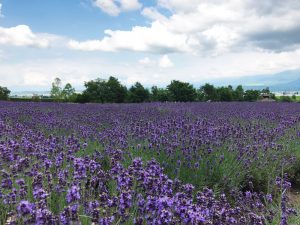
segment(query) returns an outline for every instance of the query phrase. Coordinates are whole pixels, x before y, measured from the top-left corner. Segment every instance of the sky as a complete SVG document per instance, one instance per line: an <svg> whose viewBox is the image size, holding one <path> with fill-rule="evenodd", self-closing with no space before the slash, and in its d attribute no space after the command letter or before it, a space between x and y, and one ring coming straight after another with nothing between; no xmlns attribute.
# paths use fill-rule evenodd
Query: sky
<svg viewBox="0 0 300 225"><path fill-rule="evenodd" d="M174 79L198 84L212 79L219 80L230 77L242 82L248 76L271 74L300 69L300 0L266 0L262 1L252 0L62 0L0 0L0 86L6 86L12 91L33 90L49 90L55 77L60 77L63 83L69 82L78 89L82 89L84 82L98 78L106 79L110 76L115 76L124 84L129 86L138 81L149 87L153 85L164 86Z"/></svg>

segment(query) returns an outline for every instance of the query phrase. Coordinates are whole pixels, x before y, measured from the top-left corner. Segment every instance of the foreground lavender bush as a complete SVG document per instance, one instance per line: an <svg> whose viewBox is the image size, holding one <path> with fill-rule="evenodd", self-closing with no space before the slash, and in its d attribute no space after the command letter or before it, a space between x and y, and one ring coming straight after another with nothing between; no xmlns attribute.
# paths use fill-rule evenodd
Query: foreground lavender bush
<svg viewBox="0 0 300 225"><path fill-rule="evenodd" d="M299 139L300 105L296 104L225 103L145 104L103 105L89 104L85 105L38 103L18 103L0 102L0 184L0 224L167 224L269 224L281 214L281 224L287 224L288 218L294 212L288 205L286 194L289 178L298 170L299 156ZM281 178L282 171L289 173Z"/></svg>

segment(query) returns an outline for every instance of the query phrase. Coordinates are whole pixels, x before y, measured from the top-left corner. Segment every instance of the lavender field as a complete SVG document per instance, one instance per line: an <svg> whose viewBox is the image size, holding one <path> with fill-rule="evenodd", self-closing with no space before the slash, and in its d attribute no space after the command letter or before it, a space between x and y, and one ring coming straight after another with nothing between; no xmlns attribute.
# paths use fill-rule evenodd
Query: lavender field
<svg viewBox="0 0 300 225"><path fill-rule="evenodd" d="M300 224L296 215L298 206L293 206L289 193L299 185L300 161L300 104L294 103L165 103L131 104L90 104L24 103L0 102L0 224L177 224L229 225L234 224Z"/></svg>

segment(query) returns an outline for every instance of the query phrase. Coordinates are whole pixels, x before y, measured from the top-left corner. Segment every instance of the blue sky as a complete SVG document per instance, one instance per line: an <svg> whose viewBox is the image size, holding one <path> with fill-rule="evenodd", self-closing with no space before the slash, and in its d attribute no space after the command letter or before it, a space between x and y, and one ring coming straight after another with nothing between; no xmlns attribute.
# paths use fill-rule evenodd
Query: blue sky
<svg viewBox="0 0 300 225"><path fill-rule="evenodd" d="M125 13L121 14L117 17L108 15L100 11L99 8L93 6L92 0L52 0L48 1L32 0L25 1L19 0L2 0L3 8L5 15L1 22L2 26L11 27L21 24L25 24L30 25L31 29L39 33L51 33L63 36L66 36L82 40L93 38L100 38L104 36L103 31L106 29L129 29L135 25L145 25L146 22L139 12L135 11L130 13Z"/></svg>
<svg viewBox="0 0 300 225"><path fill-rule="evenodd" d="M299 69L300 41L300 1L290 0L267 0L259 2L252 0L213 0L153 0L149 1L133 0L25 0L0 0L0 86L7 86L12 90L46 90L50 88L52 80L58 76L65 82L71 82L76 88L81 89L84 82L98 77L106 78L110 75L117 76L127 87L138 80L147 86L155 85L166 86L173 78L197 84L211 80L220 80L231 77L242 83L244 77L262 74L270 74Z"/></svg>

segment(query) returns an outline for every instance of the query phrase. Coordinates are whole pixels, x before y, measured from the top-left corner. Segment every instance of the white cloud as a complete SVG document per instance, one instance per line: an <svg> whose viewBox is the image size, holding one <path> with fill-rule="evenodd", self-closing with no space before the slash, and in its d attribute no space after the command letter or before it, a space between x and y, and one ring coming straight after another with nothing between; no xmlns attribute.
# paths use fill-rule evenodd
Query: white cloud
<svg viewBox="0 0 300 225"><path fill-rule="evenodd" d="M13 90L49 90L53 79L58 76L62 79L64 83L70 82L78 90L83 89L84 82L98 77L105 78L110 75L116 76L124 84L129 86L138 81L147 86L156 85L160 85L164 86L174 79L190 82L198 83L213 79L221 79L225 77L235 77L238 79L246 76L258 74L271 74L281 72L287 70L300 69L300 49L281 53L261 51L254 51L239 53L225 53L216 57L207 57L182 54L172 54L172 60L176 61L176 66L164 68L159 67L159 62L164 66L168 65L169 56L159 57L155 60L151 58L148 59L140 57L146 62L152 61L152 63L146 66L137 62L135 57L131 58L132 54L127 52L125 56L105 54L87 58L80 55L68 57L68 53L60 53L65 57L62 59L56 59L56 54L43 59L41 55L34 54L34 58L25 59L18 62L13 62L12 60L6 60L0 61L0 76L1 84ZM10 55L10 59L17 53L19 48L14 48ZM28 55L33 55L34 49L29 49ZM113 60L117 56L117 60ZM113 58L108 58L108 55Z"/></svg>
<svg viewBox="0 0 300 225"><path fill-rule="evenodd" d="M143 9L141 13L144 16L154 21L157 20L162 21L160 20L164 20L168 19L155 8L153 7L147 7Z"/></svg>
<svg viewBox="0 0 300 225"><path fill-rule="evenodd" d="M45 48L49 47L49 40L39 35L33 33L29 27L25 25L17 25L19 26L7 28L1 27L0 28L0 44L5 45L22 46L26 46L40 48Z"/></svg>
<svg viewBox="0 0 300 225"><path fill-rule="evenodd" d="M161 7L163 7L175 12L178 11L187 12L195 10L200 2L199 0L184 0L186 1L178 0L158 0L158 5Z"/></svg>
<svg viewBox="0 0 300 225"><path fill-rule="evenodd" d="M145 57L145 58L140 59L138 62L143 65L149 65L153 63L153 62L149 57Z"/></svg>
<svg viewBox="0 0 300 225"><path fill-rule="evenodd" d="M116 1L110 0L97 0L95 1L94 2L95 6L99 7L101 10L108 14L112 16L116 16L119 15L120 11L120 10L116 3L114 2Z"/></svg>
<svg viewBox="0 0 300 225"><path fill-rule="evenodd" d="M135 26L128 30L106 30L104 38L97 40L76 41L54 35L35 33L26 24L10 28L0 27L0 48L0 79L3 84L10 87L21 87L28 90L34 85L38 88L48 90L54 77L60 76L64 82L69 82L76 86L82 86L85 81L96 78L102 74L111 74L119 78L124 84L129 85L139 81L148 86L153 84L160 85L166 85L173 79L198 83L204 80L232 76L237 78L257 74L271 74L300 68L300 23L300 1L292 0L267 0L263 1L247 0L159 0L157 7L144 8L141 14L151 21L147 26ZM117 15L124 11L136 10L141 7L139 1L125 1L118 0L102 1L98 0L98 7L111 15ZM54 47L42 52L35 49L23 49L12 46L30 46L39 48ZM100 51L100 53L89 54L65 50L66 45L72 49L87 51ZM30 59L21 59L25 52ZM56 59L57 55L64 56L63 60ZM101 53L105 52L123 52L118 54ZM160 12L170 11L165 15ZM150 53L160 54L155 56Z"/></svg>
<svg viewBox="0 0 300 225"><path fill-rule="evenodd" d="M118 31L106 30L105 32L106 36L101 40L92 40L80 42L72 40L68 44L71 49L87 51L106 51L111 52L123 50L142 52L164 53L169 52L175 52L192 51L191 47L187 43L187 36L184 34L175 34L168 31L158 20L152 23L151 27L143 27L139 26L133 27L131 31L126 31L116 30Z"/></svg>
<svg viewBox="0 0 300 225"><path fill-rule="evenodd" d="M102 39L98 40L90 40L81 42L73 41L70 42L70 47L74 49L92 51L92 50L103 51L120 51L125 50L134 51L153 52L163 54L175 52L186 52L210 55L217 55L232 51L242 51L246 48L250 49L257 48L272 50L277 51L282 51L286 49L295 48L295 45L300 43L300 23L300 1L290 0L283 1L277 0L266 0L258 3L256 0L230 0L226 1L220 0L184 0L158 0L158 8L144 8L142 14L153 22L148 26L136 26L131 29L126 31L120 30L109 30L105 31L106 36ZM167 17L158 11L162 8L164 8L171 11L171 16ZM109 2L122 10L122 0Z"/></svg>
<svg viewBox="0 0 300 225"><path fill-rule="evenodd" d="M120 14L123 11L134 11L140 9L142 6L139 2L138 0L94 0L94 5L99 8L104 12L112 16L116 16Z"/></svg>
<svg viewBox="0 0 300 225"><path fill-rule="evenodd" d="M120 0L121 9L125 11L132 11L140 9L142 7L141 2L140 4L138 0Z"/></svg>
<svg viewBox="0 0 300 225"><path fill-rule="evenodd" d="M172 62L168 56L169 55L163 55L159 60L159 66L162 68L169 68L174 66L173 62Z"/></svg>

